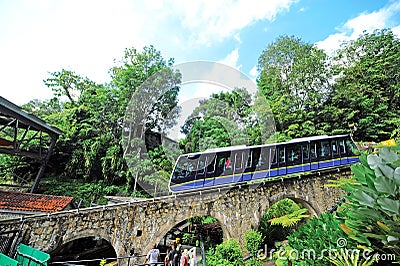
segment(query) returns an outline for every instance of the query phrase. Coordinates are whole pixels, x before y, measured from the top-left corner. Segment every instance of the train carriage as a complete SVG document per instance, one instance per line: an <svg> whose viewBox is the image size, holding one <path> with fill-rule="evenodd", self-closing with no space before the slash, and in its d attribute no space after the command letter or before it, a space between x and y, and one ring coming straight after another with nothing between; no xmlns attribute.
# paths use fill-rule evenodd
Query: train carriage
<svg viewBox="0 0 400 266"><path fill-rule="evenodd" d="M233 185L239 183L288 175L350 165L359 161L358 157L355 153L356 147L348 135L337 135L335 136L318 136L294 139L287 142L255 146L240 146L220 148L209 150L203 152L181 155L176 162L170 181L170 191L175 192L180 192L194 190L199 190L207 188Z"/></svg>

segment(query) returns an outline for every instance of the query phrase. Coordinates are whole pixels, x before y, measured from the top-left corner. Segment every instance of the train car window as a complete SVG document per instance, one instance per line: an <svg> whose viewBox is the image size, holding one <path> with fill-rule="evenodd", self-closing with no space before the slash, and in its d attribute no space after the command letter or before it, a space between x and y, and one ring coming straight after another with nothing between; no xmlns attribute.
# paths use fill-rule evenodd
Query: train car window
<svg viewBox="0 0 400 266"><path fill-rule="evenodd" d="M240 169L242 168L243 156L243 152L241 151L235 154L235 169Z"/></svg>
<svg viewBox="0 0 400 266"><path fill-rule="evenodd" d="M330 157L331 155L331 149L329 141L321 141L321 148L320 153L321 157Z"/></svg>
<svg viewBox="0 0 400 266"><path fill-rule="evenodd" d="M291 163L299 162L300 160L300 154L301 146L299 145L295 145L287 148L288 152L288 162Z"/></svg>
<svg viewBox="0 0 400 266"><path fill-rule="evenodd" d="M218 153L217 158L217 168L216 175L221 175L224 171L232 169L233 165L233 163L230 152L221 152L223 153Z"/></svg>
<svg viewBox="0 0 400 266"><path fill-rule="evenodd" d="M254 150L251 150L248 154L246 164L246 168L251 168L252 166L253 156Z"/></svg>
<svg viewBox="0 0 400 266"><path fill-rule="evenodd" d="M261 148L256 148L251 150L252 152L251 151L252 161L252 167L254 167L254 168L259 165L258 164L260 159Z"/></svg>
<svg viewBox="0 0 400 266"><path fill-rule="evenodd" d="M345 155L346 154L346 150L345 141L344 139L340 140L339 139L339 143L340 151L341 155Z"/></svg>
<svg viewBox="0 0 400 266"><path fill-rule="evenodd" d="M285 147L279 147L279 163L285 163L286 159L285 158Z"/></svg>
<svg viewBox="0 0 400 266"><path fill-rule="evenodd" d="M199 159L197 169L197 174L203 174L205 173L206 163L206 158L205 156L201 156Z"/></svg>
<svg viewBox="0 0 400 266"><path fill-rule="evenodd" d="M338 147L337 142L336 140L332 140L332 151L333 155L337 155L339 154L339 150Z"/></svg>
<svg viewBox="0 0 400 266"><path fill-rule="evenodd" d="M271 148L269 149L271 161L272 164L276 164L277 162L277 157L276 152L277 154L277 150L274 146L274 148Z"/></svg>
<svg viewBox="0 0 400 266"><path fill-rule="evenodd" d="M302 144L302 151L303 161L309 160L309 144Z"/></svg>
<svg viewBox="0 0 400 266"><path fill-rule="evenodd" d="M226 162L227 162L226 158L219 158L217 168L217 172L221 172L225 171L226 167ZM228 160L228 163L230 163L230 160Z"/></svg>
<svg viewBox="0 0 400 266"><path fill-rule="evenodd" d="M257 166L261 169L266 169L270 167L270 154L271 148L267 147L262 147L261 150L259 160Z"/></svg>
<svg viewBox="0 0 400 266"><path fill-rule="evenodd" d="M318 158L318 154L317 143L311 143L310 146L310 151L311 159L316 159Z"/></svg>
<svg viewBox="0 0 400 266"><path fill-rule="evenodd" d="M208 154L207 157L207 168L206 166L207 171L207 175L212 175L215 171L216 159L216 155L214 154Z"/></svg>

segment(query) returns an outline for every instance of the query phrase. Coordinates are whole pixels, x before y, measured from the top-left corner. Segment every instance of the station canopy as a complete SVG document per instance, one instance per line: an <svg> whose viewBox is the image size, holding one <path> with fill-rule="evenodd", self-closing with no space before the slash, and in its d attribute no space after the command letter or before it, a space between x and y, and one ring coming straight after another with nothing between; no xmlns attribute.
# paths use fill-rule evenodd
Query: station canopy
<svg viewBox="0 0 400 266"><path fill-rule="evenodd" d="M29 157L34 159L41 163L41 166L39 170L34 183L31 189L31 193L35 192L38 186L39 181L43 174L48 161L58 138L63 132L59 129L49 125L44 121L36 116L23 111L20 107L0 96L0 153Z"/></svg>

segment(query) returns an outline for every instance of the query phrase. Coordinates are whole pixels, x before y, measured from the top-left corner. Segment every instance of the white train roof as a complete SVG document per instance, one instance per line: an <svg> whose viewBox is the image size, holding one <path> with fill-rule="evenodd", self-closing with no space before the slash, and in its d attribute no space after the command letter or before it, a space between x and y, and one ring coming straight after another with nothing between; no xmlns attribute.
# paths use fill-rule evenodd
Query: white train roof
<svg viewBox="0 0 400 266"><path fill-rule="evenodd" d="M274 147L278 145L292 144L296 143L307 142L324 139L342 138L349 137L349 135L345 134L343 135L335 135L331 136L325 135L314 136L299 138L293 139L289 141L276 143L266 144L251 146L243 145L235 146L231 146L218 148L214 148L206 150L202 152L198 152L186 154L182 155L188 156L192 156L199 155L205 153L214 153L228 151L243 150L252 148L267 147Z"/></svg>

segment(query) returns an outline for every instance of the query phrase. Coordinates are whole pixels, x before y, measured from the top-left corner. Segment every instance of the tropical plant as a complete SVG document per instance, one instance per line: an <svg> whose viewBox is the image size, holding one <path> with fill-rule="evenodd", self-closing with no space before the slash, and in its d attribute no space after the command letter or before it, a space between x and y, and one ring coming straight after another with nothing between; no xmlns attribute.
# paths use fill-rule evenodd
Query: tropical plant
<svg viewBox="0 0 400 266"><path fill-rule="evenodd" d="M356 247L355 241L350 240L346 240L347 235L341 230L339 221L330 213L324 213L318 217L314 217L299 227L297 231L292 232L288 237L289 244L290 248L301 254L304 251L311 251L307 255L297 258L299 260L294 260L296 263L305 262L305 265L326 265L328 262L328 255L327 251L337 249L345 246L339 241L344 240L346 248L352 249ZM317 261L316 258L320 258Z"/></svg>
<svg viewBox="0 0 400 266"><path fill-rule="evenodd" d="M232 238L227 240L226 240L221 244L217 245L214 250L214 248L210 248L207 252L206 259L207 257L207 265L212 266L240 266L244 265L243 258L243 254L237 239Z"/></svg>
<svg viewBox="0 0 400 266"><path fill-rule="evenodd" d="M400 146L384 147L379 150L379 154L361 154L360 159L361 163L351 167L354 174L353 179L355 182L348 183L341 186L348 194L346 197L348 202L338 214L342 221L341 227L351 240L353 239L363 245L371 246L375 252L389 254L395 254L398 263L400 260L400 174Z"/></svg>
<svg viewBox="0 0 400 266"><path fill-rule="evenodd" d="M273 242L277 240L279 241L283 240L292 232L296 225L303 219L309 217L309 215L305 215L307 209L302 207L291 199L286 198L277 202L270 207L262 218L260 224L259 230L268 244L273 244Z"/></svg>
<svg viewBox="0 0 400 266"><path fill-rule="evenodd" d="M257 254L261 245L263 241L263 237L261 233L255 230L251 230L246 233L244 238L245 240L244 244L245 248L249 251L252 256L253 257L257 257Z"/></svg>
<svg viewBox="0 0 400 266"><path fill-rule="evenodd" d="M350 250L341 248L339 252L339 250L335 250L331 253L332 259L330 256L329 260L331 263L337 266L368 266L372 265L376 261L375 260L374 256L370 256L366 258L362 256L360 256L361 251L357 249L355 250Z"/></svg>

